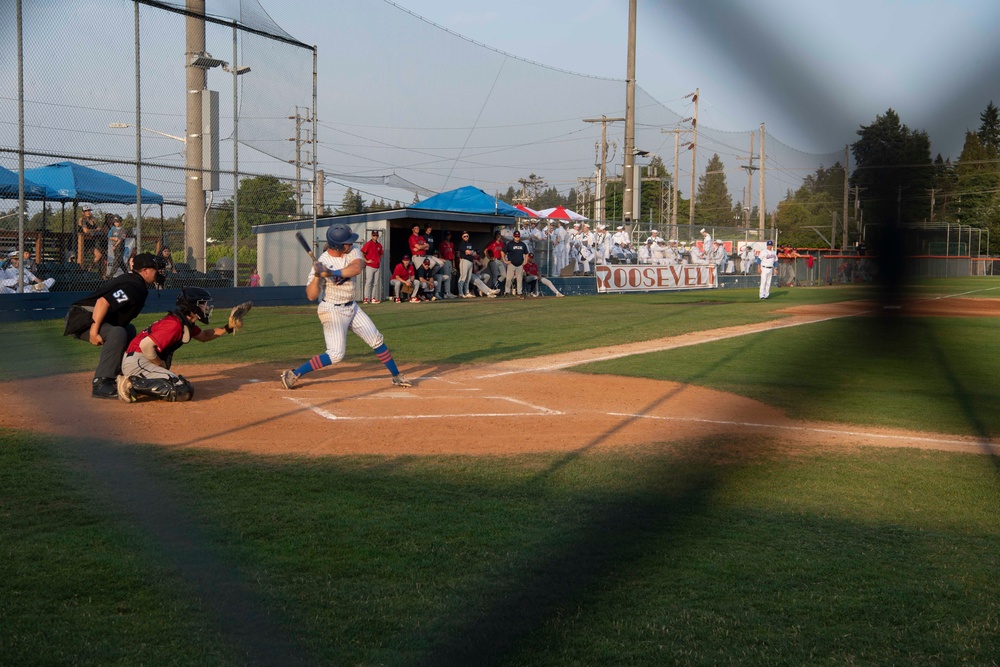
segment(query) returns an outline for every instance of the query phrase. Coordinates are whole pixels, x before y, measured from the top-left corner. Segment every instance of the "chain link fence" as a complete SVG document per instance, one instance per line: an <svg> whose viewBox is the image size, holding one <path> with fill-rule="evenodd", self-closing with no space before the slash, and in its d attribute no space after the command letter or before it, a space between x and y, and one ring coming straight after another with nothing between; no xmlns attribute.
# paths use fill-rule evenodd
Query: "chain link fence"
<svg viewBox="0 0 1000 667"><path fill-rule="evenodd" d="M195 285L213 287L247 285L255 271L257 248L252 226L312 217L318 203L313 195L315 49L297 42L273 23L255 0L205 4L204 0L140 0L98 3L76 0L55 3L21 0L17 20L12 6L0 30L0 57L7 66L0 71L0 167L14 173L13 187L0 188L0 247L3 273L0 291L85 291L128 269L129 258L140 251L162 255L167 286ZM29 196L21 211L16 178L23 167L26 180L38 179L44 194ZM74 175L70 183L59 180L66 171Z"/></svg>

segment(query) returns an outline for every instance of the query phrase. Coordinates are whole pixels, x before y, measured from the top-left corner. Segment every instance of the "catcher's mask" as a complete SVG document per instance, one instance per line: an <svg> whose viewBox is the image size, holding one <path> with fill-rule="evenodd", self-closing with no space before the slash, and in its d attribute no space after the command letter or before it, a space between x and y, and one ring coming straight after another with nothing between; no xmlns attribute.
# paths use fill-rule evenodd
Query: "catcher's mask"
<svg viewBox="0 0 1000 667"><path fill-rule="evenodd" d="M210 317L213 307L211 304L212 296L207 290L197 287L183 287L178 297L177 302L178 312L185 316L190 313L194 313L199 321L205 324L209 323Z"/></svg>

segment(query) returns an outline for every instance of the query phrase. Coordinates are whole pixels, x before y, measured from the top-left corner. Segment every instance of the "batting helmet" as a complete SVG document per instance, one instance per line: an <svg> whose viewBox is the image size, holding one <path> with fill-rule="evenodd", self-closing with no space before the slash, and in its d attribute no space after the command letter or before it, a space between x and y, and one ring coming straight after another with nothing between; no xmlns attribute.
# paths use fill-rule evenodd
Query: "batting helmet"
<svg viewBox="0 0 1000 667"><path fill-rule="evenodd" d="M177 301L177 309L180 314L185 317L189 314L194 313L199 321L208 325L213 307L211 304L212 296L207 290L197 287L184 287L178 296Z"/></svg>
<svg viewBox="0 0 1000 667"><path fill-rule="evenodd" d="M343 224L334 224L329 227L326 234L326 238L327 242L331 247L335 247L349 245L354 243L358 240L359 236L352 232L348 226Z"/></svg>

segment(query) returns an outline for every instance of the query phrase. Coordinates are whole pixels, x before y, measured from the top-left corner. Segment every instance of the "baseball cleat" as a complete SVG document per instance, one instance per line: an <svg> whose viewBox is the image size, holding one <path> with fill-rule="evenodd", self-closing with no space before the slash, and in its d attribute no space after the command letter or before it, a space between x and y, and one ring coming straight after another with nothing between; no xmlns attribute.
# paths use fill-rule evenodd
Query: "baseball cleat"
<svg viewBox="0 0 1000 667"><path fill-rule="evenodd" d="M282 386L286 389L291 390L295 385L298 377L293 370L286 370L281 373L280 379Z"/></svg>
<svg viewBox="0 0 1000 667"><path fill-rule="evenodd" d="M132 386L131 379L128 377L123 375L119 375L116 381L118 398L125 403L133 403L137 400L131 388Z"/></svg>
<svg viewBox="0 0 1000 667"><path fill-rule="evenodd" d="M370 302L372 304L376 304L380 303L380 300L378 299L371 299Z"/></svg>
<svg viewBox="0 0 1000 667"><path fill-rule="evenodd" d="M399 387L413 387L412 383L402 374L399 374L392 377L392 385Z"/></svg>
<svg viewBox="0 0 1000 667"><path fill-rule="evenodd" d="M95 378L92 383L92 397L96 398L111 399L117 399L118 395L116 378L101 377L103 378Z"/></svg>

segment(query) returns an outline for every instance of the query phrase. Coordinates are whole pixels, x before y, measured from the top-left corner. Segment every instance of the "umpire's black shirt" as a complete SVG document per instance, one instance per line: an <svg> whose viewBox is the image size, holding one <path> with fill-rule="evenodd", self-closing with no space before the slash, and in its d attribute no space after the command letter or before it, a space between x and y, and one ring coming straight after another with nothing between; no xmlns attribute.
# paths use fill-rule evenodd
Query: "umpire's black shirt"
<svg viewBox="0 0 1000 667"><path fill-rule="evenodd" d="M103 285L91 294L77 301L73 305L88 307L93 307L99 298L105 298L109 304L109 308L104 320L107 324L122 327L128 324L139 315L143 308L148 294L148 288L147 284L141 275L135 272L129 272L114 279Z"/></svg>

